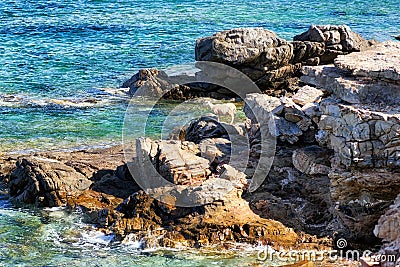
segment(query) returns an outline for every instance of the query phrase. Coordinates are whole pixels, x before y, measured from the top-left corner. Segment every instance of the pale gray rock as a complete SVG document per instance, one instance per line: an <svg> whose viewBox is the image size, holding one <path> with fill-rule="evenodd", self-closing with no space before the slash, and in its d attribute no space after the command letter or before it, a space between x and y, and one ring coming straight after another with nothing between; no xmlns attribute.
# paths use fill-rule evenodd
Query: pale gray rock
<svg viewBox="0 0 400 267"><path fill-rule="evenodd" d="M400 230L399 232L400 226L400 196L399 194L394 202L386 212L385 214L381 216L374 230L374 234L379 238L383 239L384 245L380 252L385 255L390 255L388 254L400 256Z"/></svg>
<svg viewBox="0 0 400 267"><path fill-rule="evenodd" d="M315 175L319 174L326 175L330 172L330 163L329 158L331 153L325 148L313 145L315 146L312 146L301 148L294 151L292 156L293 162L294 167L301 172L308 175Z"/></svg>
<svg viewBox="0 0 400 267"><path fill-rule="evenodd" d="M246 96L245 103L244 111L247 117L252 120L252 123L262 123L268 122L271 118L271 114L278 115L282 113L284 107L281 102L279 98L263 94L259 94L253 93L255 94L249 94ZM257 119L260 120L261 121L257 121Z"/></svg>
<svg viewBox="0 0 400 267"><path fill-rule="evenodd" d="M395 168L400 166L400 110L395 108L391 108L380 110L375 106L367 105L350 105L342 104L328 99L321 102L321 109L322 115L319 124L320 135L326 135L328 146L335 150L335 163L348 167L352 166L365 167L386 167Z"/></svg>
<svg viewBox="0 0 400 267"><path fill-rule="evenodd" d="M356 104L377 104L398 105L400 102L400 84L394 84L385 80L379 80L375 81L367 77L345 76L342 71L333 65L323 65L321 66L304 66L302 70L303 74L300 79L305 83L327 91L339 98L349 103Z"/></svg>
<svg viewBox="0 0 400 267"><path fill-rule="evenodd" d="M252 65L252 67L262 70L268 70L275 69L287 65L292 56L292 48L291 44L277 36L274 32L260 28L238 28L220 32L208 37L197 40L196 45L195 56L197 61L211 61L225 63L231 65Z"/></svg>
<svg viewBox="0 0 400 267"><path fill-rule="evenodd" d="M248 94L245 101L244 111L247 117L251 119L252 123L257 123L268 129L271 135L278 138L282 141L293 144L299 141L299 137L312 126L312 120L303 112L301 107L294 103L291 98L284 97L278 98L262 94Z"/></svg>
<svg viewBox="0 0 400 267"><path fill-rule="evenodd" d="M295 95L292 98L293 102L299 105L304 106L309 103L318 102L319 102L321 98L324 94L322 90L317 89L317 88L306 85L299 88Z"/></svg>
<svg viewBox="0 0 400 267"><path fill-rule="evenodd" d="M369 50L354 53L344 56L338 56L333 64L341 70L345 70L355 76L369 77L375 79L383 79L391 81L400 81L400 42L388 41L376 45Z"/></svg>

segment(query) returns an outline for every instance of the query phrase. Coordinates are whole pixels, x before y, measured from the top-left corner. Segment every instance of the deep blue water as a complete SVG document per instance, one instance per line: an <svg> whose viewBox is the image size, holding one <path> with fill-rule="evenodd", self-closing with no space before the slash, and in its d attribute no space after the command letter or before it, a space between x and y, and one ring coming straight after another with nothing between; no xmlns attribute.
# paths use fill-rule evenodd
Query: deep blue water
<svg viewBox="0 0 400 267"><path fill-rule="evenodd" d="M374 38L380 41L391 39L393 35L400 35L399 0L317 1L303 1L273 0L269 1L237 0L187 1L67 0L48 1L40 0L2 0L0 7L0 152L40 149L68 148L111 144L121 141L121 130L128 99L107 93L103 88L115 88L141 68L153 67L164 68L194 61L194 45L197 38L210 35L218 31L236 27L264 27L274 31L280 36L289 40L295 35L306 30L310 24L346 24L366 38ZM44 215L11 208L8 202L0 200L0 266L190 266L242 266L255 260L240 257L204 256L183 253L144 255L123 246L109 246L106 237L97 234L79 223L79 215L62 215L52 212L53 219L46 223L42 221ZM162 111L152 113L156 133L161 118L165 115ZM134 114L140 122L142 114L146 113L146 104L138 102L138 112ZM184 110L174 116L179 119L188 113Z"/></svg>

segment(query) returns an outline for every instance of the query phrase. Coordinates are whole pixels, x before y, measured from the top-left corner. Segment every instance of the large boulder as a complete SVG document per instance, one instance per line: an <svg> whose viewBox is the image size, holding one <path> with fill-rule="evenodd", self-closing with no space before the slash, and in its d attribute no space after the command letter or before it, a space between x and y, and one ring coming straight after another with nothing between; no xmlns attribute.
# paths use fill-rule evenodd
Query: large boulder
<svg viewBox="0 0 400 267"><path fill-rule="evenodd" d="M11 199L19 203L34 204L41 206L51 206L49 207L61 206L67 202L67 198L79 194L88 189L92 182L79 172L61 162L54 160L31 157L18 160L16 169L11 173L8 185Z"/></svg>
<svg viewBox="0 0 400 267"><path fill-rule="evenodd" d="M220 32L208 37L197 40L196 44L195 57L196 61L211 61L224 63L230 65L239 66L247 65L263 71L276 69L283 66L287 65L292 56L292 46L286 41L278 37L274 32L260 28L238 28Z"/></svg>
<svg viewBox="0 0 400 267"><path fill-rule="evenodd" d="M197 61L210 61L223 63L238 69L255 81L262 91L268 91L269 94L276 95L282 95L292 90L291 84L297 82L291 79L300 69L300 64L294 64L300 62L306 55L299 56L299 59L292 63L293 53L293 45L285 40L278 37L274 32L261 28L238 28L220 32L208 37L197 40L196 45L195 53ZM315 54L314 50L319 50L316 48L310 48L307 54Z"/></svg>
<svg viewBox="0 0 400 267"><path fill-rule="evenodd" d="M309 29L305 32L294 37L293 40L295 41L308 42L313 42L322 43L324 46L324 51L319 50L322 54L318 55L321 63L332 63L335 58L339 55L347 54L351 52L358 52L367 49L376 42L372 40L368 41L364 39L358 34L352 31L349 26L343 25L326 25L322 26L318 25L311 25Z"/></svg>

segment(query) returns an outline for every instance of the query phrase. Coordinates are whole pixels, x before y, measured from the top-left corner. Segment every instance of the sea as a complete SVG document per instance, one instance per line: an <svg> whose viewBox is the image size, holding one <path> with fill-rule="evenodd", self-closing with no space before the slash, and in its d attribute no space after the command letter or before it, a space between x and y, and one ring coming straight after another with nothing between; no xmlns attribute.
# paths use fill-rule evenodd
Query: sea
<svg viewBox="0 0 400 267"><path fill-rule="evenodd" d="M400 2L396 0L361 0L347 1L337 0L325 1L309 0L302 1L274 0L266 1L244 0L155 0L151 1L105 0L1 0L0 8L0 153L25 153L37 151L85 149L110 146L121 142L124 118L129 102L129 97L117 90L123 82L142 68L157 68L172 72L184 70L186 65L194 62L194 50L196 39L207 36L219 31L237 27L262 27L276 32L281 37L290 41L295 35L306 31L311 24L346 24L367 39L393 40L393 36L400 35ZM255 257L244 254L200 253L196 251L174 251L157 248L153 250L142 250L140 244L116 244L112 239L81 223L79 213L68 214L61 210L38 210L15 208L4 195L0 201L0 266L245 266L259 263ZM142 100L136 100L137 111L129 114L142 122L144 114L150 114L148 131L157 135L174 103L167 103L151 107ZM198 105L194 105L173 114L177 123L181 117Z"/></svg>

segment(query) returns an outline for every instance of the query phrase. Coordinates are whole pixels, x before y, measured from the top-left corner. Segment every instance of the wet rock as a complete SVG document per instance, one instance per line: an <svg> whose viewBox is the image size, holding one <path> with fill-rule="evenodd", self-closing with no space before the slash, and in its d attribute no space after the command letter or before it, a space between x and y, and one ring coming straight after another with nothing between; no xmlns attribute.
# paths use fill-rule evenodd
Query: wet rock
<svg viewBox="0 0 400 267"><path fill-rule="evenodd" d="M191 208L180 208L166 205L153 199L142 193L138 192L127 199L118 207L118 211L124 214L124 217L120 219L114 224L113 229L118 235L126 235L142 231L146 231L150 236L150 232L163 232L163 234L158 236L156 241L158 245L177 247L187 246L192 247L200 247L212 245L219 246L232 242L263 243L278 248L278 246L285 247L306 247L315 245L315 243L304 243L301 241L303 237L299 236L291 229L285 227L278 222L271 220L263 219L254 214L249 207L246 201L240 198L240 192L235 190L219 201L201 207ZM318 243L318 240L311 241Z"/></svg>
<svg viewBox="0 0 400 267"><path fill-rule="evenodd" d="M326 25L322 26L316 25L311 25L308 31L298 35L293 38L294 41L299 41L306 42L304 41L323 43L325 48L323 54L319 56L321 63L327 64L328 63L332 63L335 58L339 55L347 54L351 52L357 52L362 51L367 49L371 46L376 43L373 39L369 41L365 40L358 34L352 31L348 26L344 25Z"/></svg>
<svg viewBox="0 0 400 267"><path fill-rule="evenodd" d="M77 196L68 198L67 204L69 208L74 210L78 209L82 212L84 219L83 217L85 223L93 224L101 228L111 227L116 220L122 216L115 211L115 208L124 200L115 196L102 193L88 189L81 194Z"/></svg>
<svg viewBox="0 0 400 267"><path fill-rule="evenodd" d="M8 185L10 195L12 200L18 203L35 204L41 206L47 206L51 207L60 206L66 203L68 197L82 193L86 189L93 183L83 175L72 168L58 161L41 158L30 157L18 160L16 169L11 173Z"/></svg>

